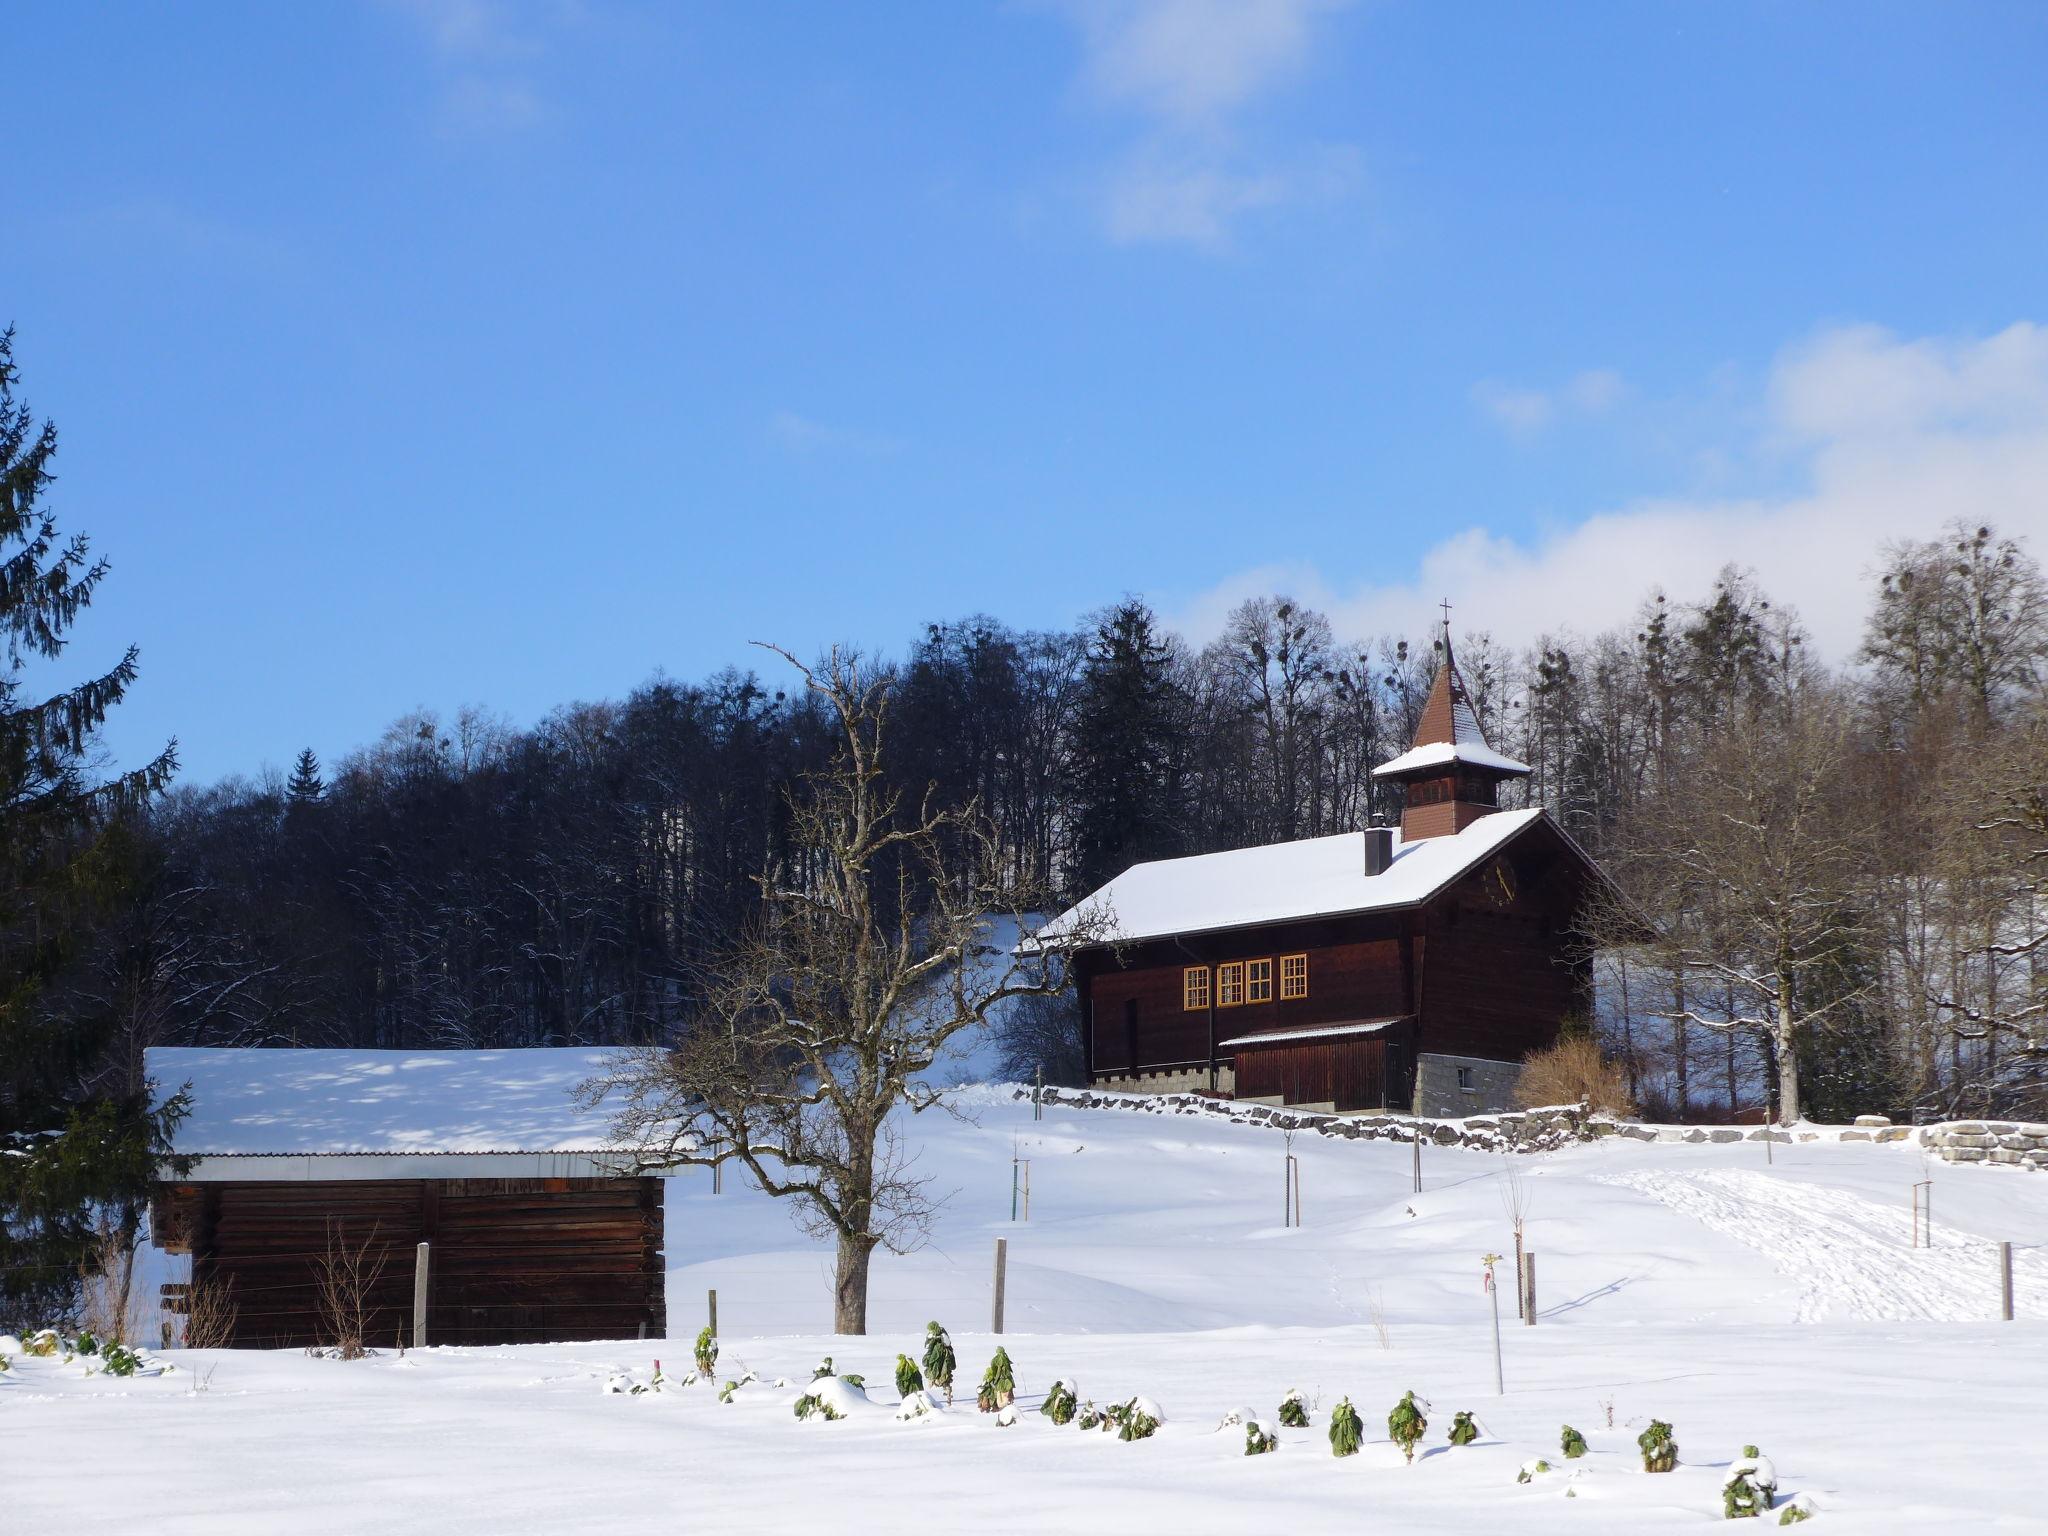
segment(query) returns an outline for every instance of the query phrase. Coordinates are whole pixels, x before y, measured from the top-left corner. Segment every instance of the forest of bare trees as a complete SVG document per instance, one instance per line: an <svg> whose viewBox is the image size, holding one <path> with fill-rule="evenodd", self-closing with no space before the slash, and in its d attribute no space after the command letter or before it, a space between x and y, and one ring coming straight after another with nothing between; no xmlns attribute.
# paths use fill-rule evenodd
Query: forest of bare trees
<svg viewBox="0 0 2048 1536"><path fill-rule="evenodd" d="M1993 531L1961 524L1886 554L1859 655L1830 661L1811 655L1797 617L1732 569L1696 593L1646 594L1636 623L1593 636L1556 633L1524 651L1461 634L1458 653L1492 741L1534 767L1524 791L1611 869L1634 912L1587 914L1600 977L1597 1027L1646 1109L1669 1115L1722 1115L1789 1094L1813 1117L1873 1110L1928 1116L2048 1104L2048 587L2029 552ZM520 1045L673 1040L710 989L702 964L741 932L765 868L801 866L784 791L828 758L833 732L812 697L729 670L698 684L656 678L623 700L568 705L526 730L475 713L409 716L339 763L171 791L129 828L142 876L52 1003L116 1018L131 1074L145 1044ZM1194 648L1129 599L1072 632L1020 632L984 616L930 626L893 665L891 777L941 807L979 804L1017 888L1080 894L1135 860L1342 831L1397 814L1368 771L1406 746L1435 662L1427 636L1340 640L1323 614L1276 596L1244 602L1211 645ZM1622 918L1652 917L1653 942Z"/></svg>

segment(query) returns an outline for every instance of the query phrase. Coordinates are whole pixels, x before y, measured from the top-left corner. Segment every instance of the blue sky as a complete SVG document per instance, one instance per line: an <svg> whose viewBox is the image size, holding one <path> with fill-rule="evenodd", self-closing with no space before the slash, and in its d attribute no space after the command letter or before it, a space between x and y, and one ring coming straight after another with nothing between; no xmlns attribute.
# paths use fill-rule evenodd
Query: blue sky
<svg viewBox="0 0 2048 1536"><path fill-rule="evenodd" d="M64 432L56 507L116 563L71 658L79 669L138 641L145 673L109 738L126 760L176 734L193 780L284 763L306 743L331 759L408 709L480 703L525 724L555 705L748 660L747 639L900 648L923 621L988 610L1018 625L1061 625L1133 591L1200 637L1238 597L1280 587L1327 606L1346 636L1421 624L1440 595L1507 640L1621 620L1652 580L1697 593L1724 558L1747 563L1845 654L1878 543L1967 515L2048 541L2048 10L2038 5L1465 5L1203 0L901 5L327 2L301 5L18 5L6 17L13 215L0 249L0 323L13 322L28 398Z"/></svg>

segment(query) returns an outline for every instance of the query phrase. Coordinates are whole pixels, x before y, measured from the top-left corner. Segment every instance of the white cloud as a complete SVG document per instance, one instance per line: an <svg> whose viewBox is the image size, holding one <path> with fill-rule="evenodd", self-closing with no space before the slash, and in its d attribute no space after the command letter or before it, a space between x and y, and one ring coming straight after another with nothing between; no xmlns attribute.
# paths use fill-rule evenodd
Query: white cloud
<svg viewBox="0 0 2048 1536"><path fill-rule="evenodd" d="M1619 373L1608 368L1583 371L1557 389L1549 390L1513 386L1489 380L1473 386L1473 399L1505 429L1516 437L1529 438L1566 417L1596 417L1611 411L1627 394L1626 384Z"/></svg>
<svg viewBox="0 0 2048 1536"><path fill-rule="evenodd" d="M1801 488L1787 494L1746 498L1649 497L1597 512L1532 543L1517 542L1471 526L1429 548L1410 574L1388 582L1356 581L1317 567L1239 572L1179 607L1173 616L1193 638L1207 638L1239 597L1281 586L1328 610L1340 634L1362 637L1385 631L1421 632L1443 597L1453 601L1457 622L1519 644L1551 630L1589 633L1629 621L1653 584L1680 601L1700 598L1725 562L1753 568L1767 593L1796 607L1820 649L1839 660L1854 653L1869 604L1873 569L1888 541L1932 537L1950 518L1963 517L2026 539L2036 556L2048 560L2048 328L2024 322L1985 338L1903 340L1867 326L1829 330L1782 353L1770 373L1764 427L1750 440L1729 445L1730 456L1753 461L1791 448Z"/></svg>
<svg viewBox="0 0 2048 1536"><path fill-rule="evenodd" d="M575 0L516 6L497 0L388 0L398 12L408 17L433 50L442 78L437 105L442 131L461 136L488 136L531 128L554 115L533 77L535 67L547 50L548 34L579 19Z"/></svg>
<svg viewBox="0 0 2048 1536"><path fill-rule="evenodd" d="M1179 242L1212 247L1224 244L1235 222L1247 212L1341 196L1358 182L1355 150L1348 146L1248 148L1238 121L1251 106L1280 87L1311 56L1315 21L1345 0L1065 0L1055 6L1079 30L1084 50L1082 80L1095 99L1136 113L1143 125L1136 140L1101 181L1097 202L1105 231L1116 243Z"/></svg>
<svg viewBox="0 0 2048 1536"><path fill-rule="evenodd" d="M791 411L777 411L768 422L768 434L771 441L785 452L795 457L808 457L824 452L848 454L864 457L885 457L900 453L905 445L901 439L823 423Z"/></svg>

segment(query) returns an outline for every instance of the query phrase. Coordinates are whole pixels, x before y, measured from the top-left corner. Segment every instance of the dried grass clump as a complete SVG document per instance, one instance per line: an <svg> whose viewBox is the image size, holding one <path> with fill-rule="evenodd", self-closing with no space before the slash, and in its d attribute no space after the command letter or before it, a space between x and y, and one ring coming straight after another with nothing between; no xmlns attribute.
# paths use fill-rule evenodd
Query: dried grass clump
<svg viewBox="0 0 2048 1536"><path fill-rule="evenodd" d="M1525 1056L1516 1092L1517 1102L1525 1108L1585 1102L1595 1111L1619 1117L1633 1116L1637 1109L1621 1067L1603 1057L1596 1040L1582 1034L1562 1037L1552 1046Z"/></svg>

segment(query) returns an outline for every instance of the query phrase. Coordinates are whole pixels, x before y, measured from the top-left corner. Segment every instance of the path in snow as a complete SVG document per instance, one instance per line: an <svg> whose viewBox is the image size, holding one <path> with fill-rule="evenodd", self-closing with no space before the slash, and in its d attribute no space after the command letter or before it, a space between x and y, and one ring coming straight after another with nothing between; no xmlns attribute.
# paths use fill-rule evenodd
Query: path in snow
<svg viewBox="0 0 2048 1536"><path fill-rule="evenodd" d="M1599 1182L1636 1189L1770 1257L1778 1272L1800 1283L1799 1322L1812 1322L1833 1316L1875 1320L1919 1319L1977 1322L1997 1316L1996 1244L1937 1224L1931 1248L1913 1249L1905 1244L1906 1212L1854 1193L1737 1169L1684 1172L1643 1170L1594 1176ZM2048 1309L2048 1254L2015 1248L2015 1303L2022 1315L2039 1317Z"/></svg>

